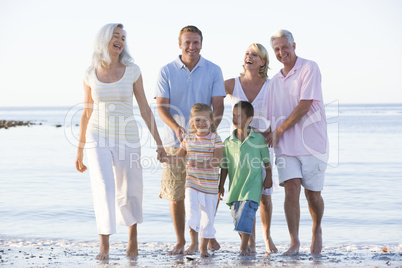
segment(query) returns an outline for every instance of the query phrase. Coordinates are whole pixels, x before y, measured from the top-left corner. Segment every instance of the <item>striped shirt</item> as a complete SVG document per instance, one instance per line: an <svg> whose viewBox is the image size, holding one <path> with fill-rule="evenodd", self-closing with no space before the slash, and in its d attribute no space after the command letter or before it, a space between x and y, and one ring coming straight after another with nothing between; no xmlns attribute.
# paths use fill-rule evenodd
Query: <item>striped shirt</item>
<svg viewBox="0 0 402 268"><path fill-rule="evenodd" d="M202 161L206 162L212 158L214 154L214 150L218 148L223 148L223 144L220 137L217 134L210 132L207 136L201 137L195 134L195 133L187 135L181 144L181 147L186 150L187 154L187 160L191 160ZM213 168L202 168L191 167L187 165L186 169L187 173L186 182L186 187L191 188L203 193L210 194L218 194L219 178L219 167Z"/></svg>
<svg viewBox="0 0 402 268"><path fill-rule="evenodd" d="M98 80L94 69L88 70L84 78L85 83L91 88L92 99L94 100L94 109L88 127L88 132L95 134L101 137L118 140L123 140L129 142L137 142L139 139L139 134L137 124L133 112L133 85L137 80L141 73L140 68L135 64L131 64L126 67L124 75L119 81L111 83L104 83Z"/></svg>

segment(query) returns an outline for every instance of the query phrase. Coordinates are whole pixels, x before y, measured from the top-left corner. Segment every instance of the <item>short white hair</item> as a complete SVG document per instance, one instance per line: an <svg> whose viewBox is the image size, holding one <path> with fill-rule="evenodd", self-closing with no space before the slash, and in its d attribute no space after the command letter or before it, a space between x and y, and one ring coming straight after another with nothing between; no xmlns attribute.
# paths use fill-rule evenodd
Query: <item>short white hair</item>
<svg viewBox="0 0 402 268"><path fill-rule="evenodd" d="M94 51L92 59L92 63L90 69L100 69L104 68L111 63L111 60L109 52L108 46L113 36L114 30L117 27L121 28L126 37L126 32L123 28L123 25L119 23L111 23L107 24L100 29L95 39L94 46ZM134 62L133 58L131 56L128 51L127 43L125 39L123 50L119 57L122 64L126 66Z"/></svg>
<svg viewBox="0 0 402 268"><path fill-rule="evenodd" d="M271 45L273 48L273 41L278 38L284 37L287 38L289 45L293 45L294 43L294 39L292 33L290 31L282 29L280 29L273 33L270 40L271 41Z"/></svg>

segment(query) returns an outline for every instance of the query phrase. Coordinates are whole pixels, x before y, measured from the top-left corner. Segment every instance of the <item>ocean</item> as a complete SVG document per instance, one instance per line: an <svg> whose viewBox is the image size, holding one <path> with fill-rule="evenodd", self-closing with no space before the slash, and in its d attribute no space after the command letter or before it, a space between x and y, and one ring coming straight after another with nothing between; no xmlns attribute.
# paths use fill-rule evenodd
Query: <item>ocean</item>
<svg viewBox="0 0 402 268"><path fill-rule="evenodd" d="M0 239L40 239L92 241L98 240L92 202L89 173L81 174L74 169L81 105L69 107L0 107L0 120L18 120L29 121L36 124L0 130ZM330 159L323 192L325 211L322 225L324 246L358 245L401 246L402 240L402 104L372 104L344 105L334 102L326 105L330 146ZM139 115L138 108L134 109L140 127L144 173L144 223L138 225L138 242L151 242L174 243L175 237L169 210L169 202L158 197L160 184L161 166L156 160L155 145ZM278 186L273 195L273 215L271 231L273 241L279 246L290 243L283 209L284 191ZM239 243L239 237L234 231L228 206L221 202L216 217L217 240L224 243ZM300 240L303 245L310 245L312 223L303 192L301 198ZM229 135L231 112L230 106L225 106L225 118L218 131L223 140ZM127 227L118 227L118 233L111 237L111 241L127 241ZM257 212L257 244L263 245L261 223ZM152 108L156 115L158 127L162 133L163 122L158 118L154 104ZM186 239L191 240L187 232Z"/></svg>

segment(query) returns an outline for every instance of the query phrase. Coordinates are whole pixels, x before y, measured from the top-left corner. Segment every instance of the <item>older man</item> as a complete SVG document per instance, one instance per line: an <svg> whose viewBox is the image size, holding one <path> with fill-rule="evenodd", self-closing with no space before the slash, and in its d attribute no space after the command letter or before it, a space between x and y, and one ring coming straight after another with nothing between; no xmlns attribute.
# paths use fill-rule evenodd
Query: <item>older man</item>
<svg viewBox="0 0 402 268"><path fill-rule="evenodd" d="M326 169L328 152L327 125L322 94L320 70L315 62L298 57L295 52L296 44L291 33L286 30L279 30L272 35L271 44L277 59L283 64L283 68L271 79L268 100L268 115L271 121L271 128L267 140L269 145L275 148L277 158L276 163L278 170L280 185L285 187L285 213L291 240L290 248L283 255L290 255L297 254L300 248L299 233L300 210L299 199L302 185L304 190L313 222L313 232L310 250L312 254L319 254L322 250L322 235L321 222L324 210L324 203L321 193L324 183L324 174Z"/></svg>

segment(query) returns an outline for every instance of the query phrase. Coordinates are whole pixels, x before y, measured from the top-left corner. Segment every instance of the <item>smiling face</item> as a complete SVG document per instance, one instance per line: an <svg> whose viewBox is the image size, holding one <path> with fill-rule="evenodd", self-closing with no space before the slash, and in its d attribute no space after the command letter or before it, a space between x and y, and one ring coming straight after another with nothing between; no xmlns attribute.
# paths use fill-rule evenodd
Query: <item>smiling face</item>
<svg viewBox="0 0 402 268"><path fill-rule="evenodd" d="M200 56L200 52L202 48L202 44L201 37L198 33L190 32L186 32L181 35L179 43L179 46L182 51L182 60L184 63L191 62L196 62L198 61Z"/></svg>
<svg viewBox="0 0 402 268"><path fill-rule="evenodd" d="M284 66L291 69L294 65L296 61L297 57L295 53L295 50L296 44L294 43L291 45L286 37L279 37L281 38L276 38L272 43L273 49L278 60L279 61L284 64Z"/></svg>
<svg viewBox="0 0 402 268"><path fill-rule="evenodd" d="M232 121L235 128L237 129L246 130L253 118L251 115L251 117L247 117L247 115L244 110L240 107L234 107L233 112L233 119Z"/></svg>
<svg viewBox="0 0 402 268"><path fill-rule="evenodd" d="M113 35L110 41L108 46L110 55L120 55L123 50L125 41L125 36L123 31L120 27L116 27L113 32Z"/></svg>
<svg viewBox="0 0 402 268"><path fill-rule="evenodd" d="M207 135L211 130L210 125L211 127L212 121L212 119L209 111L196 111L198 112L194 112L191 118L191 122L196 130L197 135Z"/></svg>
<svg viewBox="0 0 402 268"><path fill-rule="evenodd" d="M265 65L265 61L260 58L256 50L253 46L249 46L245 53L244 62L244 68L247 70L257 70L259 71L261 67Z"/></svg>

